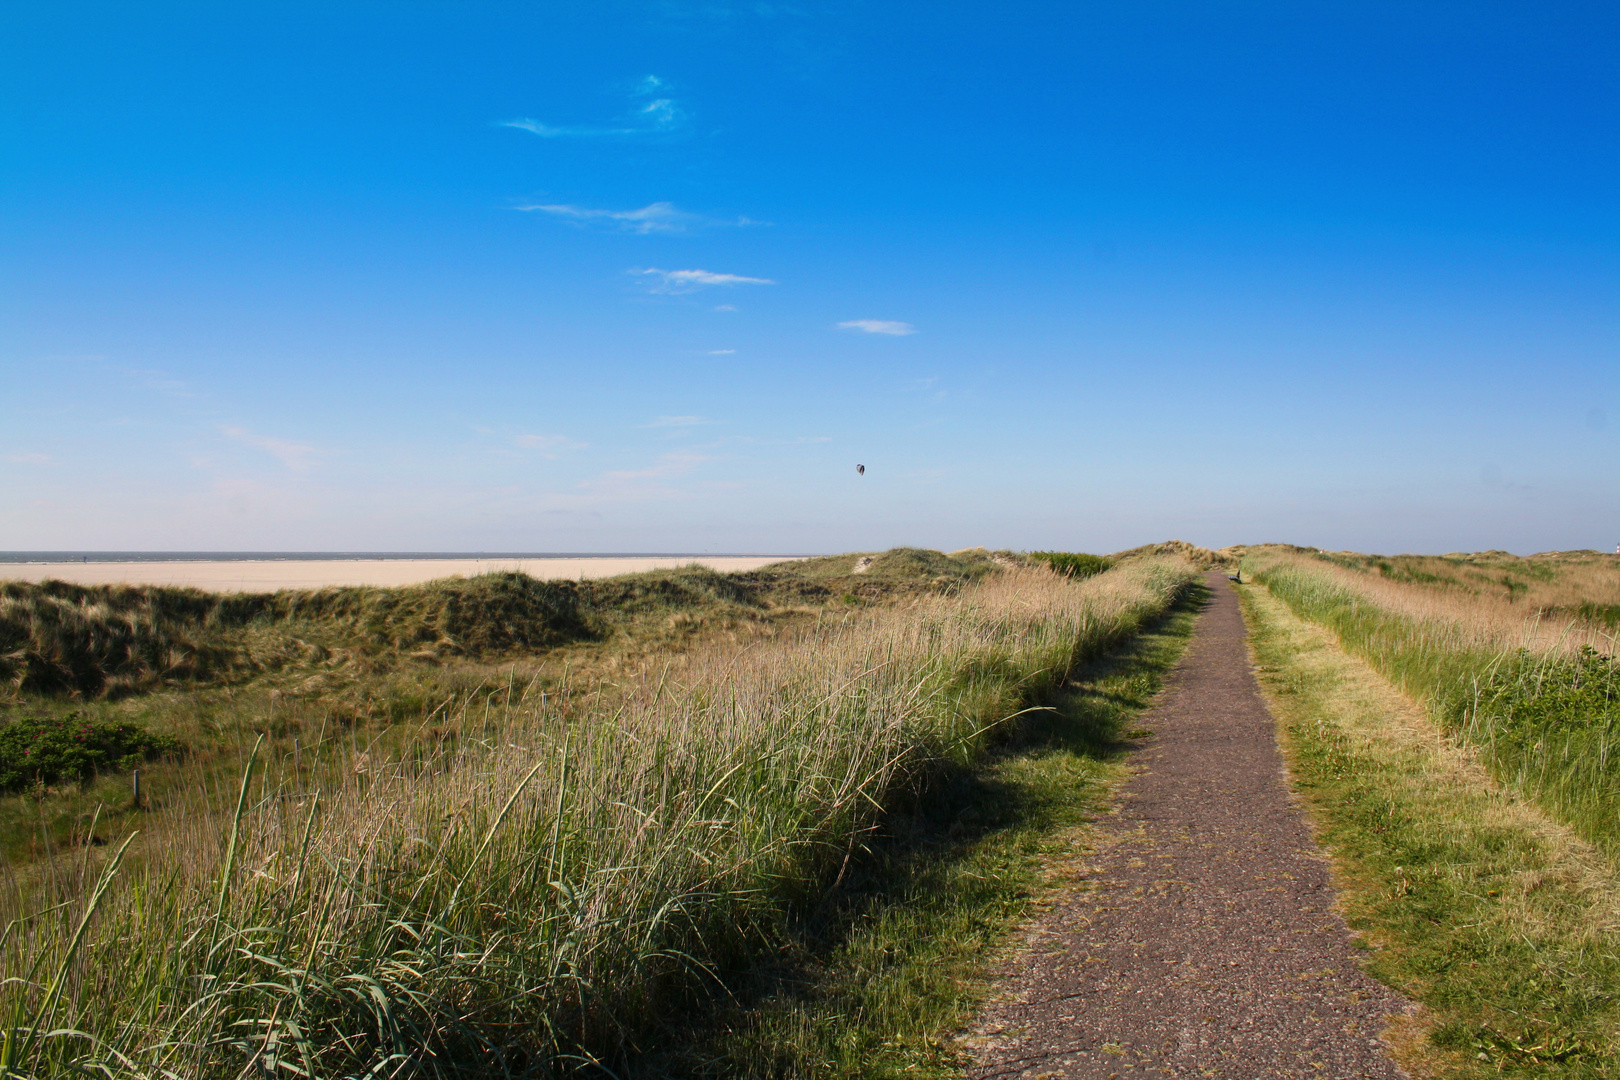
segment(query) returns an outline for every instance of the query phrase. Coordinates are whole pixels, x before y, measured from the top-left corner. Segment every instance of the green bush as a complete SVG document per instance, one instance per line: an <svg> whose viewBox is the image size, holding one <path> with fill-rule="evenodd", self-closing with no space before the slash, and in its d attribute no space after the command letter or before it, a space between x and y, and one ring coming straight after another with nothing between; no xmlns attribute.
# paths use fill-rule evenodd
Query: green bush
<svg viewBox="0 0 1620 1080"><path fill-rule="evenodd" d="M1540 659L1521 649L1514 660L1503 665L1483 686L1474 712L1497 715L1503 722L1496 736L1529 748L1550 733L1611 731L1620 720L1619 667L1614 660L1585 645L1575 656Z"/></svg>
<svg viewBox="0 0 1620 1080"><path fill-rule="evenodd" d="M1047 564L1058 573L1070 578L1086 578L1105 571L1113 564L1113 560L1105 556L1087 554L1050 551L1029 552L1029 557Z"/></svg>
<svg viewBox="0 0 1620 1080"><path fill-rule="evenodd" d="M150 733L135 724L95 722L74 713L58 718L24 718L0 726L0 792L15 793L40 784L85 780L104 770L133 768L145 759L181 752L182 747L175 739Z"/></svg>
<svg viewBox="0 0 1620 1080"><path fill-rule="evenodd" d="M1582 620L1602 624L1611 630L1620 628L1620 605L1614 604L1602 604L1587 602L1581 604L1575 613Z"/></svg>

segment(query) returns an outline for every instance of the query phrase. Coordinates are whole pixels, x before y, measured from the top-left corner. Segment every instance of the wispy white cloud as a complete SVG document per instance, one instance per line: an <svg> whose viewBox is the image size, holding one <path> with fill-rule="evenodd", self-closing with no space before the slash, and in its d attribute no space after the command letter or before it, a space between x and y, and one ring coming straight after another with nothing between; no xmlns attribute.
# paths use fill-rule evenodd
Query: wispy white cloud
<svg viewBox="0 0 1620 1080"><path fill-rule="evenodd" d="M527 131L542 138L590 138L671 135L688 127L687 114L677 101L667 93L667 84L656 76L648 75L636 82L628 91L632 104L629 112L615 122L604 124L565 125L553 124L526 117L496 122L501 126Z"/></svg>
<svg viewBox="0 0 1620 1080"><path fill-rule="evenodd" d="M892 336L907 336L917 332L913 325L901 321L866 319L859 319L837 323L838 328L872 334Z"/></svg>
<svg viewBox="0 0 1620 1080"><path fill-rule="evenodd" d="M671 478L688 473L698 465L710 460L708 455L692 452L677 451L662 455L656 464L644 469L636 470L618 470L605 473L601 479L621 481Z"/></svg>
<svg viewBox="0 0 1620 1080"><path fill-rule="evenodd" d="M48 465L57 463L49 455L35 452L1 455L0 459L12 464L27 465Z"/></svg>
<svg viewBox="0 0 1620 1080"><path fill-rule="evenodd" d="M552 125L530 118L517 118L512 120L498 121L498 125L526 131L544 138L571 137L589 137L634 135L638 133L634 128L579 125Z"/></svg>
<svg viewBox="0 0 1620 1080"><path fill-rule="evenodd" d="M739 310L735 305L727 304L721 304L712 308L712 311L724 313L734 313Z"/></svg>
<svg viewBox="0 0 1620 1080"><path fill-rule="evenodd" d="M572 204L522 204L515 207L519 211L543 213L580 226L593 226L643 235L652 234L686 234L712 228L749 227L769 224L745 217L731 219L714 217L680 210L670 202L659 201L637 209L618 210L584 207Z"/></svg>
<svg viewBox="0 0 1620 1080"><path fill-rule="evenodd" d="M513 439L514 444L521 449L538 451L544 456L554 458L563 453L586 448L586 444L558 434L519 434Z"/></svg>
<svg viewBox="0 0 1620 1080"><path fill-rule="evenodd" d="M708 351L708 355L713 355L717 356L722 355L728 355L735 354L736 350L734 349L715 349Z"/></svg>
<svg viewBox="0 0 1620 1080"><path fill-rule="evenodd" d="M170 397L188 399L202 396L190 384L175 378L160 370L135 368L111 364L97 364L104 370L112 372L146 389L156 391ZM92 361L100 361L102 357L88 357Z"/></svg>
<svg viewBox="0 0 1620 1080"><path fill-rule="evenodd" d="M703 220L700 216L680 211L670 202L655 202L639 209L627 210L614 210L590 208L567 204L523 204L514 208L521 211L544 213L579 225L596 224L639 234L687 232Z"/></svg>
<svg viewBox="0 0 1620 1080"><path fill-rule="evenodd" d="M681 110L671 98L658 98L643 105L636 113L637 117L655 129L668 130L679 125L683 118Z"/></svg>
<svg viewBox="0 0 1620 1080"><path fill-rule="evenodd" d="M579 487L598 496L615 499L658 497L671 497L680 494L679 490L668 485L667 481L686 475L698 466L710 460L708 455L690 451L673 451L660 456L656 463L644 469L609 471L598 477L580 482Z"/></svg>
<svg viewBox="0 0 1620 1080"><path fill-rule="evenodd" d="M640 124L661 132L668 132L684 127L688 121L684 111L668 93L668 84L657 76L649 74L637 81L630 91L632 99L640 101L640 106L634 110L633 115Z"/></svg>
<svg viewBox="0 0 1620 1080"><path fill-rule="evenodd" d="M711 424L715 421L699 416L687 415L679 416L660 416L644 426L650 428L672 428L693 427Z"/></svg>
<svg viewBox="0 0 1620 1080"><path fill-rule="evenodd" d="M259 435L239 426L219 426L220 433L236 441L269 453L289 469L296 472L306 471L311 467L318 452L312 446L272 437Z"/></svg>
<svg viewBox="0 0 1620 1080"><path fill-rule="evenodd" d="M632 268L627 273L653 279L648 286L649 292L667 294L681 294L693 292L712 286L767 285L776 284L775 280L724 273L717 273L700 269L688 269L668 271L655 268L642 269Z"/></svg>

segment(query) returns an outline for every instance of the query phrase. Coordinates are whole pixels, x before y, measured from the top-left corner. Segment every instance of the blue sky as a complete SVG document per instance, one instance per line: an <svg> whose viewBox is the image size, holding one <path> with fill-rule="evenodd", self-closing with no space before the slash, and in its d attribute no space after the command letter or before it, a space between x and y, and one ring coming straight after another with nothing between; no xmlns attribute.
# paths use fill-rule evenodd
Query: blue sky
<svg viewBox="0 0 1620 1080"><path fill-rule="evenodd" d="M1109 550L1174 536L1209 545L1274 541L1385 551L1612 547L1620 527L1620 7L1555 3L1087 4L103 4L12 0L0 19L0 549L816 551L919 545Z"/></svg>

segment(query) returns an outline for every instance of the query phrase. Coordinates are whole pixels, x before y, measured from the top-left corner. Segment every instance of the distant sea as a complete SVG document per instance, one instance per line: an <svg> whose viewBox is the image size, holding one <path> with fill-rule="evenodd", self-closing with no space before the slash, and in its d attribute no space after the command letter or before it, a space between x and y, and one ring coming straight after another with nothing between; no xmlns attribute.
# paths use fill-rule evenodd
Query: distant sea
<svg viewBox="0 0 1620 1080"><path fill-rule="evenodd" d="M123 562L139 563L156 562L310 561L381 560L492 560L620 558L701 558L772 557L781 553L731 552L372 552L273 552L143 551L0 551L0 563Z"/></svg>

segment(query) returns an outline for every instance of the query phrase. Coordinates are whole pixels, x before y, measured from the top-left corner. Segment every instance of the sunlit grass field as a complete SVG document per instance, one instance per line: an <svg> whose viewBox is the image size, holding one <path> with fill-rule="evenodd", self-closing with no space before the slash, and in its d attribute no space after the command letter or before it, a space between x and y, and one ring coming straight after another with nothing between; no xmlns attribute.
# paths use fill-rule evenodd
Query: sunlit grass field
<svg viewBox="0 0 1620 1080"><path fill-rule="evenodd" d="M861 868L870 831L1042 715L1076 667L1128 641L1187 592L1196 567L1176 555L1131 557L1094 576L1065 576L1017 557L903 552L738 580L621 579L618 594L536 602L525 582L493 582L498 597L540 609L549 638L469 640L465 597L352 595L296 604L265 604L248 620L136 610L121 641L147 645L94 651L103 670L20 691L10 709L134 717L189 747L165 765L144 810L94 780L78 793L44 789L11 797L22 816L39 809L41 843L14 856L4 884L0 1066L22 1076L84 1071L109 1075L550 1075L582 1068L623 1072L728 993L726 976L783 947L791 915ZM58 611L57 666L99 640ZM43 806L67 799L82 826L65 841ZM78 598L82 622L99 601Z"/></svg>
<svg viewBox="0 0 1620 1080"><path fill-rule="evenodd" d="M1249 549L1243 560L1255 578L1302 617L1333 629L1342 644L1429 708L1439 724L1477 749L1495 776L1612 853L1620 853L1620 670L1615 663L1615 632L1591 613L1604 611L1620 591L1620 558L1585 552L1518 559L1497 552L1479 556L1385 558L1271 548Z"/></svg>
<svg viewBox="0 0 1620 1080"><path fill-rule="evenodd" d="M1613 747L1620 702L1612 632L1599 616L1620 584L1620 560L1587 552L1519 559L1506 555L1389 558L1276 546L1245 549L1243 598L1262 684L1271 695L1296 787L1306 798L1337 868L1342 903L1368 950L1369 970L1423 1007L1397 1020L1391 1037L1403 1065L1414 1077L1603 1077L1620 1075L1620 1012L1613 989L1620 976L1620 774Z"/></svg>
<svg viewBox="0 0 1620 1080"><path fill-rule="evenodd" d="M481 714L522 684L544 691L589 685L602 692L671 661L698 644L766 641L806 622L847 617L875 604L958 589L1001 567L990 552L942 553L901 548L871 556L836 556L770 566L739 575L691 567L590 582L545 582L507 573L405 588L344 588L257 595L211 594L189 589L0 584L0 721L12 718L134 725L185 747L183 767L170 755L143 763L142 790L148 808L160 810L204 773L228 788L260 735L268 757L288 756L294 769L306 772L361 754L395 754L407 743L455 737L449 718ZM86 785L54 784L21 801L0 796L0 856L25 861L88 839L93 816L107 829L132 810L129 769L100 770Z"/></svg>

